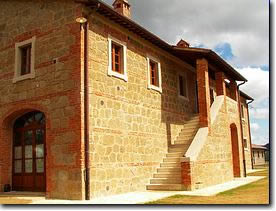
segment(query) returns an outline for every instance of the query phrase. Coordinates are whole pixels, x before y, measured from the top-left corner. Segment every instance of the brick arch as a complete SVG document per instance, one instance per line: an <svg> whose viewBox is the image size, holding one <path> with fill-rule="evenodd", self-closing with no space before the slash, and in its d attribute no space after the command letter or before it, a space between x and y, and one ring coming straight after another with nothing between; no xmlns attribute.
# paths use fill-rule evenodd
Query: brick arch
<svg viewBox="0 0 276 211"><path fill-rule="evenodd" d="M34 104L28 104L24 105L17 106L19 105L17 105L8 110L0 120L0 121L2 128L7 129L11 127L16 119L21 116L29 112L34 111L39 111L43 113L44 113L45 117L46 117L46 127L50 126L49 118L47 118L49 116L48 111L47 109L40 105Z"/></svg>
<svg viewBox="0 0 276 211"><path fill-rule="evenodd" d="M26 104L22 105L17 105L10 108L3 116L0 120L0 147L1 145L0 152L0 192L3 191L4 185L7 184L11 184L12 182L12 147L13 127L14 123L18 118L27 113L33 111L39 111L43 113L44 113L46 120L46 129L47 131L50 127L49 112L43 106L35 104ZM47 132L46 136L48 136ZM46 138L47 141L47 137Z"/></svg>
<svg viewBox="0 0 276 211"><path fill-rule="evenodd" d="M230 125L231 137L232 153L233 171L234 177L239 177L241 176L240 169L240 160L239 151L238 136L238 132L237 127L235 123L233 123Z"/></svg>

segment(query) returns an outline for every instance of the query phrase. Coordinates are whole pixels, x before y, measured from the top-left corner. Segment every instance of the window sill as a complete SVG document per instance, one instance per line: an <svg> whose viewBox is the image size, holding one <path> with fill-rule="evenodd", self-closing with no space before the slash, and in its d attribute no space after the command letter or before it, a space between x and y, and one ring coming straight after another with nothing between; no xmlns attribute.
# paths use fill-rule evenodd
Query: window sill
<svg viewBox="0 0 276 211"><path fill-rule="evenodd" d="M13 79L13 83L17 83L17 82L29 79L31 79L35 78L35 74L34 73L30 73L25 75L19 76L15 76Z"/></svg>
<svg viewBox="0 0 276 211"><path fill-rule="evenodd" d="M149 85L148 88L149 89L156 91L162 94L162 89L163 88L159 87L153 85Z"/></svg>
<svg viewBox="0 0 276 211"><path fill-rule="evenodd" d="M113 71L109 69L108 74L108 76L115 77L119 79L121 79L125 81L126 82L128 82L128 76L125 74L121 74Z"/></svg>

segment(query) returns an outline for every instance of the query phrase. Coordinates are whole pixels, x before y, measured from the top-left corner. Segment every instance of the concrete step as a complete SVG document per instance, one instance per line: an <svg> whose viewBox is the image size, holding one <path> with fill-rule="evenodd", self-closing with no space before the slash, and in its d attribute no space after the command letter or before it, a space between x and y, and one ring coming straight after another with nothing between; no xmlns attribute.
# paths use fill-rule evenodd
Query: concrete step
<svg viewBox="0 0 276 211"><path fill-rule="evenodd" d="M185 189L183 187L182 184L161 184L163 185L157 184L150 184L152 185L147 185L147 190L152 190L167 191L180 191Z"/></svg>
<svg viewBox="0 0 276 211"><path fill-rule="evenodd" d="M168 157L170 158L164 158L163 161L165 163L179 162L178 163L180 162L180 158L182 157L175 157L177 158L173 157Z"/></svg>
<svg viewBox="0 0 276 211"><path fill-rule="evenodd" d="M157 169L157 173L172 174L178 173L179 175L181 172L181 167L162 167Z"/></svg>
<svg viewBox="0 0 276 211"><path fill-rule="evenodd" d="M176 158L179 157L183 157L184 153L180 152L176 152L178 153L167 153L166 156L167 158L172 157Z"/></svg>
<svg viewBox="0 0 276 211"><path fill-rule="evenodd" d="M181 180L181 173L175 172L171 172L173 173L158 173L153 175L153 178L180 178Z"/></svg>
<svg viewBox="0 0 276 211"><path fill-rule="evenodd" d="M156 177L155 179L151 179L150 182L150 184L181 184L181 178L159 178L157 179Z"/></svg>
<svg viewBox="0 0 276 211"><path fill-rule="evenodd" d="M162 163L161 162L160 167L179 167L180 168L181 167L181 163L180 162L176 163L171 162L173 163Z"/></svg>

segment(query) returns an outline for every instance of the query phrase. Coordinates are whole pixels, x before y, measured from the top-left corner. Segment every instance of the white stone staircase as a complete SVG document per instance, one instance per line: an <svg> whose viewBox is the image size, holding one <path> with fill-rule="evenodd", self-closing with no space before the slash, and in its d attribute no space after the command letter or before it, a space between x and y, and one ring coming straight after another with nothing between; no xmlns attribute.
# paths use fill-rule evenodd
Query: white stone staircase
<svg viewBox="0 0 276 211"><path fill-rule="evenodd" d="M173 191L184 190L184 188L181 183L181 165L180 161L181 157L184 157L196 134L199 128L199 119L198 114L190 118L184 125L184 127L177 138L173 145L169 146L168 152L163 160L163 163L160 164L160 168L157 169L157 173L155 173L150 181L150 185L147 185L147 190Z"/></svg>

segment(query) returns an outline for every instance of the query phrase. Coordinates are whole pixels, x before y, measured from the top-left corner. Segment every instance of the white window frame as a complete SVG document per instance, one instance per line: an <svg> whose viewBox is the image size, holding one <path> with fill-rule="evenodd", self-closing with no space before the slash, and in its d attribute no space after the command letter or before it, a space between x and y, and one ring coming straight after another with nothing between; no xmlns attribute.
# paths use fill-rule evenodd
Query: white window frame
<svg viewBox="0 0 276 211"><path fill-rule="evenodd" d="M161 73L162 73L161 69L161 65L160 60L150 55L147 55L147 64L148 72L147 70L148 74L148 89L154 90L159 92L162 93L162 78ZM158 73L159 87L156 86L151 84L150 69L150 62L151 60L156 63L157 63Z"/></svg>
<svg viewBox="0 0 276 211"><path fill-rule="evenodd" d="M127 54L127 50L126 43L115 38L109 35L108 38L108 76L115 77L123 80L127 82L128 81L127 68L127 58L126 60ZM112 70L112 42L123 47L123 70L124 74L121 74Z"/></svg>
<svg viewBox="0 0 276 211"><path fill-rule="evenodd" d="M32 79L35 78L35 50L36 36L32 37L32 38L21 42L15 43L15 70L14 74L13 83L17 83L16 82L28 79ZM30 67L31 67L30 73L23 75L21 75L21 47L28 45L29 44L31 44L31 63Z"/></svg>
<svg viewBox="0 0 276 211"><path fill-rule="evenodd" d="M178 86L177 84L178 92L178 96L179 98L184 100L189 101L189 95L188 84L187 73L185 72L186 73L182 72L178 72L177 77L177 82ZM180 95L180 85L179 76L181 76L185 78L186 80L186 93L187 97Z"/></svg>

